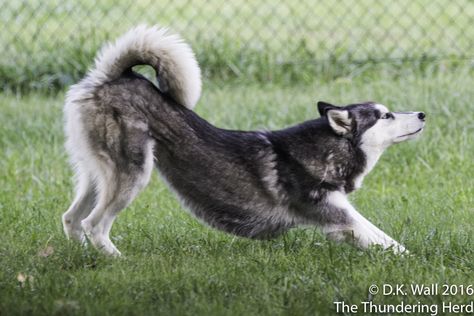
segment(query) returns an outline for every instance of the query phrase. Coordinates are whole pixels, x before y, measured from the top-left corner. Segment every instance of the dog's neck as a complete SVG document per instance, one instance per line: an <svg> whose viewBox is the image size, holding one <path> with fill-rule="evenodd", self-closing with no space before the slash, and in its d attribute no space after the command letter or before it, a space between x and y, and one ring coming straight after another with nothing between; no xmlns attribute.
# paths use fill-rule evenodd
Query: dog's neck
<svg viewBox="0 0 474 316"><path fill-rule="evenodd" d="M366 158L366 162L364 170L354 179L354 186L355 190L359 189L362 185L363 180L368 173L373 169L380 157L383 153L384 152L384 148L369 146L363 144L359 147L363 152L364 153Z"/></svg>

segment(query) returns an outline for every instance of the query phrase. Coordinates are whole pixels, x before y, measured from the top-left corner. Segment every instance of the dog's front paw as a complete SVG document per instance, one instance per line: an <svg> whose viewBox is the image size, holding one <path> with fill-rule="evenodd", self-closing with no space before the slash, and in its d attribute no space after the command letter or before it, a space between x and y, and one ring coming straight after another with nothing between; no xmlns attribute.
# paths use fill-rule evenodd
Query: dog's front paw
<svg viewBox="0 0 474 316"><path fill-rule="evenodd" d="M394 254L401 255L409 255L410 253L404 246L396 242L395 242L389 246L388 249L392 250Z"/></svg>

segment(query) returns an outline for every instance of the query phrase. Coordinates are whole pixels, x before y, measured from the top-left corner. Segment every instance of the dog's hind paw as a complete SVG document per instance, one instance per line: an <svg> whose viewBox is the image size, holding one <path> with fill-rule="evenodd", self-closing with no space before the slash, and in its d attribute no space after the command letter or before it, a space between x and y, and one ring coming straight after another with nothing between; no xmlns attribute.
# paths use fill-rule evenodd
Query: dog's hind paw
<svg viewBox="0 0 474 316"><path fill-rule="evenodd" d="M81 227L77 227L68 221L63 218L63 229L65 234L68 239L72 239L73 240L78 241L82 244L86 244L86 240L85 235Z"/></svg>
<svg viewBox="0 0 474 316"><path fill-rule="evenodd" d="M120 257L121 253L112 242L109 237L101 233L99 227L93 227L86 221L82 221L81 225L86 238L96 249L105 254L115 257Z"/></svg>

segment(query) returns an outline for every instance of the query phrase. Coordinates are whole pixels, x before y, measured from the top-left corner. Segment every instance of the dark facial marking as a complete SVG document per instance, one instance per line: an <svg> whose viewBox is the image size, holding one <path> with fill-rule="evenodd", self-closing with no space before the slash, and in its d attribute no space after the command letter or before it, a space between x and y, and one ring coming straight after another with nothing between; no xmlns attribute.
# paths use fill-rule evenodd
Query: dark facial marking
<svg viewBox="0 0 474 316"><path fill-rule="evenodd" d="M360 138L362 134L375 124L381 118L382 114L379 110L375 108L375 102L369 102L353 104L342 107L337 107L328 103L322 102L318 102L318 110L323 117L329 109L334 108L340 108L348 110L351 118L352 116L352 124L351 128L353 137L353 141L357 143Z"/></svg>
<svg viewBox="0 0 474 316"><path fill-rule="evenodd" d="M380 115L379 119L395 119L395 117L391 112L387 112L385 113Z"/></svg>

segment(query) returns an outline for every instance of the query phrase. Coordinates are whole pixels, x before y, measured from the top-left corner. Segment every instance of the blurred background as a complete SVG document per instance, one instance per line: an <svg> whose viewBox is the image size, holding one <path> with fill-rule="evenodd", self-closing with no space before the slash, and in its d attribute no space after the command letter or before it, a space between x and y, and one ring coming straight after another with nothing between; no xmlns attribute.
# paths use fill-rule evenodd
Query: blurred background
<svg viewBox="0 0 474 316"><path fill-rule="evenodd" d="M77 81L92 63L93 57L104 41L113 39L133 26L142 23L164 25L180 33L193 47L206 77L218 79L239 79L245 81L282 81L286 83L310 80L316 76L339 76L368 67L387 65L398 67L422 67L427 64L448 65L467 62L472 64L474 53L474 2L470 0L418 0L382 1L360 0L322 1L262 1L254 0L234 1L212 0L127 0L83 1L61 0L31 0L27 1L0 1L1 26L0 41L2 56L0 63L0 82L4 90L57 90Z"/></svg>

